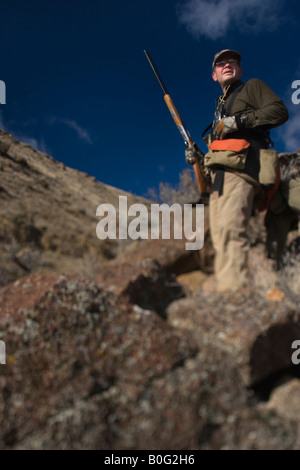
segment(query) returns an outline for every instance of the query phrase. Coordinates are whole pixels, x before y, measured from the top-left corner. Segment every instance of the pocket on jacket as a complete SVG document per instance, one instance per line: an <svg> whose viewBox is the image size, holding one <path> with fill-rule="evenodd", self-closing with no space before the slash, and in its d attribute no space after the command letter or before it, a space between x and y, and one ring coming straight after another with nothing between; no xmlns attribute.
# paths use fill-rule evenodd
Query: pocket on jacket
<svg viewBox="0 0 300 470"><path fill-rule="evenodd" d="M245 168L246 160L250 144L246 141L242 139L224 139L226 140L214 141L209 147L209 151L205 154L204 158L204 162L205 166L210 167L217 165L225 166L233 169L237 169L241 170Z"/></svg>
<svg viewBox="0 0 300 470"><path fill-rule="evenodd" d="M279 164L278 152L272 149L260 149L259 154L260 167L259 176L259 182L263 185L275 185L277 181L278 171L278 162Z"/></svg>
<svg viewBox="0 0 300 470"><path fill-rule="evenodd" d="M293 178L288 181L285 181L281 183L282 191L282 193L288 204L290 208L300 214L300 177L296 177L298 178Z"/></svg>

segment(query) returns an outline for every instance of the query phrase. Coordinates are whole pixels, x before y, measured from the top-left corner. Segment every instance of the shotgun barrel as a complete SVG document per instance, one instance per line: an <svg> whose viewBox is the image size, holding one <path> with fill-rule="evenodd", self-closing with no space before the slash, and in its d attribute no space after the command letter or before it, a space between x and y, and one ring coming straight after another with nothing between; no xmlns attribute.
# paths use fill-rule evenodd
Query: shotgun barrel
<svg viewBox="0 0 300 470"><path fill-rule="evenodd" d="M194 143L177 109L176 108L170 95L148 51L144 50L145 55L163 91L164 95L164 99L167 106L185 144L186 148L193 147ZM202 170L200 163L197 161L193 166L196 182L201 196L207 196L209 191L207 182Z"/></svg>

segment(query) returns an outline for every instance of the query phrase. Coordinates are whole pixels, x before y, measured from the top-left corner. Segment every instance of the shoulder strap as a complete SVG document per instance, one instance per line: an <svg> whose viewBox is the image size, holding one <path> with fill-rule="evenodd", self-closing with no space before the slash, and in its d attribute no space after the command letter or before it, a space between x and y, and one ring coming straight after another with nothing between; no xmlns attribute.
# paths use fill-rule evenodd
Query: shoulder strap
<svg viewBox="0 0 300 470"><path fill-rule="evenodd" d="M229 116L233 115L232 114L232 109L234 101L237 95L242 89L244 85L244 83L243 83L237 87L232 93L230 99L226 108L226 114Z"/></svg>
<svg viewBox="0 0 300 470"><path fill-rule="evenodd" d="M212 127L213 123L210 124L210 125L206 127L206 128L202 133L201 137L204 138L204 137L208 130L210 130Z"/></svg>
<svg viewBox="0 0 300 470"><path fill-rule="evenodd" d="M244 85L244 83L241 83L232 93L226 111L226 115L229 116L231 115L232 109L233 104L235 99L237 95L242 89ZM204 138L205 134L212 128L213 124L212 122L210 125L206 127L206 128L202 133L202 138Z"/></svg>

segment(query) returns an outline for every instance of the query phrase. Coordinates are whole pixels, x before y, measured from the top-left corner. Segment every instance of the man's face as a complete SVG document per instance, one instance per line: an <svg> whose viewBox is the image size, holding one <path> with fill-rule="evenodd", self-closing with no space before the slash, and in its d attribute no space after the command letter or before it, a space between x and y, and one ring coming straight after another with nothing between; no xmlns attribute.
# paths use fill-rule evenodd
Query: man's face
<svg viewBox="0 0 300 470"><path fill-rule="evenodd" d="M213 80L219 83L223 90L225 88L241 78L242 74L242 70L238 63L233 56L229 54L225 54L225 55L218 59L215 66L212 76Z"/></svg>

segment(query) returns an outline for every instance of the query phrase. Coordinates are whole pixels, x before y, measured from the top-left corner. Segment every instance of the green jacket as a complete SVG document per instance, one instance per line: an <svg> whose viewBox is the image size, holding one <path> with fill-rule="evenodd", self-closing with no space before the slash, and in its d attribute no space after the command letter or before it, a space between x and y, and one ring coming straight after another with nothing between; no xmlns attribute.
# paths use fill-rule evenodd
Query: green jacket
<svg viewBox="0 0 300 470"><path fill-rule="evenodd" d="M272 90L266 83L259 79L251 79L244 83L239 80L232 84L218 100L222 97L224 103L221 107L222 116L238 116L237 123L241 115L246 115L246 126L241 125L238 131L227 135L226 138L231 139L246 139L251 145L246 160L245 168L241 170L234 169L224 166L224 170L233 171L248 180L254 184L258 184L258 176L260 167L259 160L259 149L264 148L268 148L270 141L268 131L285 123L288 119L288 110L282 101ZM214 123L211 135L213 140ZM239 90L236 94L235 90Z"/></svg>
<svg viewBox="0 0 300 470"><path fill-rule="evenodd" d="M245 84L234 100L232 107L232 115L236 116L244 113L247 117L247 128L272 129L285 123L288 119L288 112L286 107L282 101L272 90L266 83L258 79L250 79ZM233 84L227 92L226 97L227 104L233 90L243 82L239 81Z"/></svg>

